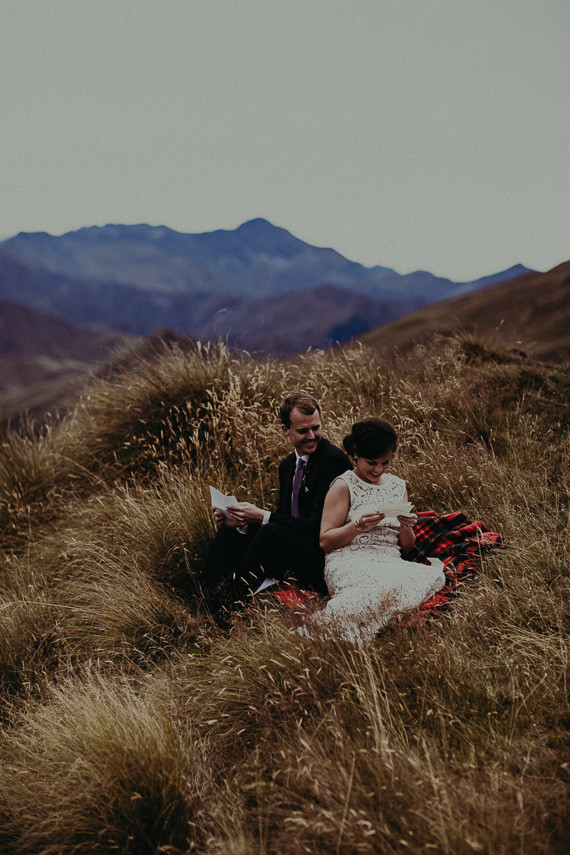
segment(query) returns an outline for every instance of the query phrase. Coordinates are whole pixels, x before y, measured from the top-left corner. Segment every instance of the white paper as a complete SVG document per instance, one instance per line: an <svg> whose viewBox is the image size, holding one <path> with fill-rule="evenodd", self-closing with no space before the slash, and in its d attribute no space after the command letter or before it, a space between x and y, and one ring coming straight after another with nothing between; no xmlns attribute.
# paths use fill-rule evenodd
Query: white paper
<svg viewBox="0 0 570 855"><path fill-rule="evenodd" d="M235 496L229 496L225 495L210 485L210 488L211 503L213 508L220 511L227 519L235 519L230 512L226 510L229 505L237 504L238 502Z"/></svg>
<svg viewBox="0 0 570 855"><path fill-rule="evenodd" d="M276 580L270 578L266 578L261 584L253 593L255 595L272 586L277 584Z"/></svg>
<svg viewBox="0 0 570 855"><path fill-rule="evenodd" d="M385 514L385 518L395 518L400 515L409 516L414 505L410 502L402 502L404 503L397 504L385 505L377 508L377 512Z"/></svg>

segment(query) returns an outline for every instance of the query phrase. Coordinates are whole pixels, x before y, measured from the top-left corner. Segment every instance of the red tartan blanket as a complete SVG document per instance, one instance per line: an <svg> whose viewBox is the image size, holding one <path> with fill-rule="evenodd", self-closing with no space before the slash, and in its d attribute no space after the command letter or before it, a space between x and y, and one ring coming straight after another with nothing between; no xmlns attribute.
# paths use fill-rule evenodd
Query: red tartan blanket
<svg viewBox="0 0 570 855"><path fill-rule="evenodd" d="M416 625L434 618L447 608L458 593L458 589L468 580L472 578L480 567L482 555L493 549L506 547L506 542L502 536L489 530L479 521L470 522L461 511L437 516L433 511L418 512L418 522L414 528L416 543L413 549L405 556L406 560L424 563L431 556L437 557L443 561L447 581L444 587L420 606L406 621L406 625ZM289 586L275 590L275 595L287 606L293 609L303 605L310 599L316 597L313 593Z"/></svg>

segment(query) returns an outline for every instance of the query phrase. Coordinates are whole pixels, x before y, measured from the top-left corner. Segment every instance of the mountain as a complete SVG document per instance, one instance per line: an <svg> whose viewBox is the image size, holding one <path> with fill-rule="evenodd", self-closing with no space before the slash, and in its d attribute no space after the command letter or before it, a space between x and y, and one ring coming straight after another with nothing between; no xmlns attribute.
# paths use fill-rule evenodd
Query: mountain
<svg viewBox="0 0 570 855"><path fill-rule="evenodd" d="M58 360L65 359L76 360L85 363L94 363L106 358L112 350L127 343L128 336L106 331L94 331L81 328L10 300L0 299L0 357L42 356Z"/></svg>
<svg viewBox="0 0 570 855"><path fill-rule="evenodd" d="M356 282L398 275L389 268L372 268L373 273L361 265L347 260L334 250L313 247L263 219L256 219L243 224L234 230L222 230L201 234L183 234L164 227L111 225L86 228L57 237L44 233L22 233L5 241L0 245L22 261L43 267L51 272L90 281L110 281L144 290L173 294L202 294L214 292L243 297L262 297L294 291L303 291L324 282L352 288Z"/></svg>
<svg viewBox="0 0 570 855"><path fill-rule="evenodd" d="M237 344L247 349L276 353L299 352L309 347L327 347L335 343L348 340L376 325L398 316L398 309L408 305L402 302L397 309L392 301L372 298L366 295L360 295L334 285L324 284L303 292L273 296L262 300L237 301L230 303L201 327L197 337L203 339L227 336ZM414 309L414 305L410 300L409 307Z"/></svg>
<svg viewBox="0 0 570 855"><path fill-rule="evenodd" d="M432 302L478 289L526 271L520 266L473 282L455 283L421 270L404 276L387 267L367 268L342 256L333 249L313 247L263 219L254 219L233 230L222 230L201 234L183 234L164 227L111 225L81 229L58 237L43 233L22 233L0 243L0 295L74 323L145 336L164 326L198 339L224 336L249 348L271 349L284 353L343 340Z"/></svg>
<svg viewBox="0 0 570 855"><path fill-rule="evenodd" d="M132 341L130 337L110 332L86 330L11 301L0 299L0 421L15 418L26 410L32 416L42 415L48 409L54 412L65 408L70 397L78 391L95 364L108 359L113 353Z"/></svg>
<svg viewBox="0 0 570 855"><path fill-rule="evenodd" d="M490 341L515 345L533 358L555 361L566 361L570 359L570 260L544 273L530 273L508 282L492 286L476 292L425 307L362 336L360 340L368 346L388 352L397 350L403 353L439 335L462 331L478 334Z"/></svg>

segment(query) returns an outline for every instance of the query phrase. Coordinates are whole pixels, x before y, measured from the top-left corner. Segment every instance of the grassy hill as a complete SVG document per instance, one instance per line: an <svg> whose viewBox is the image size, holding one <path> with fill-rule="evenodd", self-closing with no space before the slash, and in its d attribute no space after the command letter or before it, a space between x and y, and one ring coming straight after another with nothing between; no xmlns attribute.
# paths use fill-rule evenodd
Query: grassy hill
<svg viewBox="0 0 570 855"><path fill-rule="evenodd" d="M367 346L389 352L396 349L405 353L417 344L430 341L434 336L465 332L483 336L490 342L513 344L535 358L566 362L570 357L570 260L545 273L534 273L466 295L428 306L405 316L361 337L362 342Z"/></svg>
<svg viewBox="0 0 570 855"><path fill-rule="evenodd" d="M308 352L290 361L257 361L217 346L185 348L175 341L123 360L89 384L73 412L38 435L3 431L0 447L0 730L0 849L4 855L79 855L86 853L248 855L252 853L384 853L417 852L560 855L567 850L566 816L569 767L567 681L569 440L567 406L570 369L520 358L475 338L455 337L417 359L389 361L368 348ZM197 581L214 529L208 504L208 484L271 508L277 491L276 464L285 449L275 414L282 395L300 387L317 396L323 405L325 434L338 444L355 419L374 412L394 421L402 438L393 471L407 480L411 499L419 510L461 510L508 538L509 547L484 560L481 571L439 621L413 628L397 621L372 642L356 646L326 634L309 641L295 631L295 616L266 602L248 610L227 633L211 627L202 616Z"/></svg>

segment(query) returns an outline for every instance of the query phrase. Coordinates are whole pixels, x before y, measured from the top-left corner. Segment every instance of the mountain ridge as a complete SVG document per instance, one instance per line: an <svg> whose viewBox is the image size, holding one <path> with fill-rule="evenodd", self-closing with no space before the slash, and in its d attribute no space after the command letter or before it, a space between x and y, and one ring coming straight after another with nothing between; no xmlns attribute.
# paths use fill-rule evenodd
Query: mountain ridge
<svg viewBox="0 0 570 855"><path fill-rule="evenodd" d="M301 262L310 262L315 270L309 282L296 275L279 284L278 290L300 290L323 281L354 288L355 282L364 281L368 288L381 285L383 280L418 282L425 276L432 282L450 284L461 287L484 283L497 277L512 276L515 269L520 273L526 270L521 264L479 279L458 282L421 270L399 275L393 268L379 265L368 267L346 258L330 247L315 247L261 217L244 222L234 230L221 229L197 234L179 232L164 226L108 224L104 226L89 226L57 236L44 232L23 232L0 243L0 249L9 249L17 258L37 263L53 272L96 280L101 279L101 265L105 260L117 262L110 250L120 242L122 252L142 243L144 250L142 260L128 255L130 274L126 276L114 266L107 268L112 280L139 287L144 287L134 272L140 273L142 264L147 265L157 247L166 245L170 258L187 262L196 257L201 263L213 262L218 274L224 262L250 262L254 259L267 263L273 257L276 268L296 258L298 267ZM223 279L218 285L218 290L229 291ZM89 255L90 267L85 264L85 251ZM326 266L339 265L332 273ZM248 294L247 289L239 294Z"/></svg>
<svg viewBox="0 0 570 855"><path fill-rule="evenodd" d="M472 282L456 283L424 271L400 274L388 267L367 268L330 248L314 247L262 218L255 218L231 230L220 229L200 234L182 234L165 226L123 225L90 226L56 237L44 232L19 234L0 243L0 295L75 324L143 336L165 327L196 338L225 337L246 347L288 354L310 346L323 346L375 327L383 317L386 322L428 303L484 287L527 269L518 266ZM294 312L296 304L302 304L303 318ZM328 306L323 299L323 289L329 289Z"/></svg>

